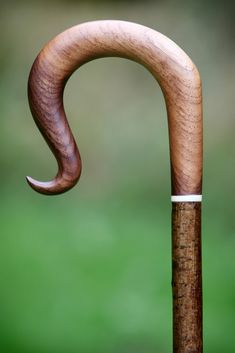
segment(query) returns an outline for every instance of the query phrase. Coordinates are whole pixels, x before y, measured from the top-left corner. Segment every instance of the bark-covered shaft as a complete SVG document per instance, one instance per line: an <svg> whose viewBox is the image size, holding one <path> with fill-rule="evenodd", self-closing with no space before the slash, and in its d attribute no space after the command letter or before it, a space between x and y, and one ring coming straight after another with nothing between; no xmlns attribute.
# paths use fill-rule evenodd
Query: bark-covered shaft
<svg viewBox="0 0 235 353"><path fill-rule="evenodd" d="M173 203L172 210L172 279L173 301L173 353L202 353L202 287L201 264L201 203L193 202L181 202L177 203Z"/></svg>

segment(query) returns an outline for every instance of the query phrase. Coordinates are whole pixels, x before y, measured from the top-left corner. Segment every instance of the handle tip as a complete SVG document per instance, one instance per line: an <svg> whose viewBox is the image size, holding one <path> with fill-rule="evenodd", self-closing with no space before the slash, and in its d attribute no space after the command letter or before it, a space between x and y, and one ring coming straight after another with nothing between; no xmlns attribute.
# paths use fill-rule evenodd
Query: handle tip
<svg viewBox="0 0 235 353"><path fill-rule="evenodd" d="M56 178L48 182L44 182L38 181L34 179L27 175L26 180L28 184L29 184L32 189L41 194L48 195L56 195L61 194L67 191L73 187L76 182L71 183L71 182L60 177L56 177Z"/></svg>
<svg viewBox="0 0 235 353"><path fill-rule="evenodd" d="M53 181L47 182L41 182L34 179L29 176L27 176L26 179L27 183L29 184L32 189L41 194L50 195L58 194L57 193L55 188L55 184Z"/></svg>

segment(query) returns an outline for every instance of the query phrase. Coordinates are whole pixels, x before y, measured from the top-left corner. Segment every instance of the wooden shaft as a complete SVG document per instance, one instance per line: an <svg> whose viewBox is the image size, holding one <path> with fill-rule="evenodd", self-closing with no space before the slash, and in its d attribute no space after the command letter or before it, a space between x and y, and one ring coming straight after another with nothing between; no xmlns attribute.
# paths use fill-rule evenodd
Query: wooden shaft
<svg viewBox="0 0 235 353"><path fill-rule="evenodd" d="M27 177L28 182L32 188L41 193L51 195L62 193L73 187L78 180L81 172L81 161L79 151L69 126L63 107L63 93L66 82L74 71L82 65L94 59L103 57L114 56L130 59L144 65L153 75L160 85L165 99L167 111L169 132L172 191L172 195L200 195L202 184L202 124L201 83L197 69L188 56L171 40L158 32L143 26L132 23L120 21L96 21L82 24L71 28L57 36L46 45L36 59L31 69L28 86L29 102L32 114L37 125L55 156L58 163L58 171L56 177L48 182L41 182ZM172 221L173 229L173 295L174 337L174 353L202 353L201 304L200 209L200 203L190 202L173 203Z"/></svg>
<svg viewBox="0 0 235 353"><path fill-rule="evenodd" d="M29 102L35 121L58 161L58 172L56 178L49 182L40 182L28 177L28 182L36 191L46 194L56 194L64 192L74 186L79 178L81 171L81 162L80 155L67 121L63 106L63 90L68 79L75 70L86 62L102 57L115 56L131 59L145 66L153 75L159 83L164 94L168 116L172 186L172 193L176 195L201 194L202 166L202 120L201 97L201 83L197 69L188 56L173 42L163 35L149 28L133 23L121 21L97 21L86 23L70 28L53 39L45 46L36 59L31 70L28 87Z"/></svg>
<svg viewBox="0 0 235 353"><path fill-rule="evenodd" d="M202 353L202 291L201 268L201 204L194 202L182 202L172 204L172 280L173 302L173 353Z"/></svg>

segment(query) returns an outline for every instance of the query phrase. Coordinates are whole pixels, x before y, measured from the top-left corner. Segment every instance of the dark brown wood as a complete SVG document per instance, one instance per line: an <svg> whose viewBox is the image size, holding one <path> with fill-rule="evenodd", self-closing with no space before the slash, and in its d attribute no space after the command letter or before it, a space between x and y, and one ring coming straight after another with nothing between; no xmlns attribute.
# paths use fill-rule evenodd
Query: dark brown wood
<svg viewBox="0 0 235 353"><path fill-rule="evenodd" d="M161 87L166 103L169 131L172 191L172 195L200 195L202 186L202 122L201 81L197 69L189 57L171 40L158 32L137 24L121 21L97 21L82 24L71 28L60 34L48 43L39 54L31 69L28 86L28 94L31 111L37 125L56 158L58 163L58 171L56 177L48 182L41 182L27 177L28 182L32 188L41 193L51 195L62 193L73 187L78 180L81 172L81 161L80 154L66 118L63 105L63 93L66 82L74 71L85 63L97 58L112 56L127 58L144 65L153 75ZM202 353L201 298L201 282L200 203L173 202L172 220L173 230L173 295L174 337L174 353Z"/></svg>
<svg viewBox="0 0 235 353"><path fill-rule="evenodd" d="M172 204L172 277L173 305L173 353L202 353L202 287L201 264L201 204L194 202L182 202Z"/></svg>

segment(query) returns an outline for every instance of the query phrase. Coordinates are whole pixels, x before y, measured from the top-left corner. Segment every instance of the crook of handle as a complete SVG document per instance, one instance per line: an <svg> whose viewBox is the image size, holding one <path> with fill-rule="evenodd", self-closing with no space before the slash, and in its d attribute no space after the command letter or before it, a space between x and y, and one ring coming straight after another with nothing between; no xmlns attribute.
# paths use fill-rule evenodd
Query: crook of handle
<svg viewBox="0 0 235 353"><path fill-rule="evenodd" d="M82 65L96 58L116 56L133 60L145 66L153 75L158 82L164 94L167 109L169 132L171 169L172 195L200 195L202 181L202 119L201 96L201 83L198 70L190 59L173 41L156 31L138 24L122 21L115 21L109 20L84 23L71 28L60 34L48 43L42 50L34 62L30 73L28 85L28 94L31 111L36 123L58 162L58 172L55 178L48 182L39 182L27 176L27 180L31 187L38 192L45 194L60 194L72 188L79 179L81 172L81 161L79 151L68 123L63 106L63 93L66 82L74 71Z"/></svg>

